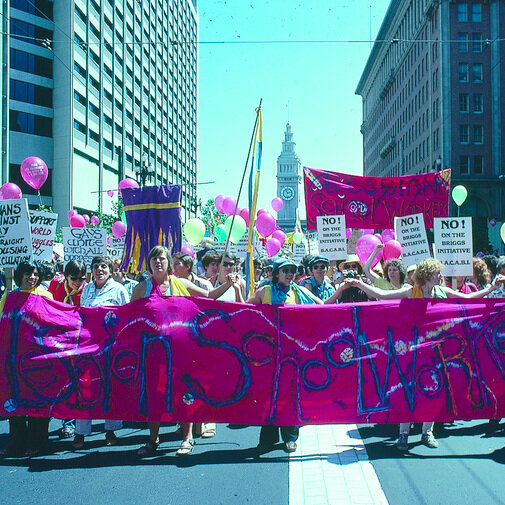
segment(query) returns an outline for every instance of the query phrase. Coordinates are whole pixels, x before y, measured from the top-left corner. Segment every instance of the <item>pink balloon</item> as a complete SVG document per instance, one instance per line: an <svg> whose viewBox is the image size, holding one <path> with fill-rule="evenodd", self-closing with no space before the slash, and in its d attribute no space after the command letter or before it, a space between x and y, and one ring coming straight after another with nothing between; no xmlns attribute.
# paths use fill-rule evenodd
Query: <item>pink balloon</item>
<svg viewBox="0 0 505 505"><path fill-rule="evenodd" d="M112 227L112 231L113 235L117 238L121 238L125 233L127 228L125 224L121 221L117 221L113 223Z"/></svg>
<svg viewBox="0 0 505 505"><path fill-rule="evenodd" d="M112 237L108 236L107 237L106 242L109 247L111 246L111 241Z"/></svg>
<svg viewBox="0 0 505 505"><path fill-rule="evenodd" d="M30 156L25 159L21 164L20 170L23 180L34 189L38 190L42 187L46 180L48 176L48 171L47 166L43 160L39 158L34 156Z"/></svg>
<svg viewBox="0 0 505 505"><path fill-rule="evenodd" d="M377 244L381 243L381 240L375 236L371 234L366 234L359 238L356 244L356 254L364 265L374 250ZM382 256L382 251L379 251L374 260L371 266L373 268L380 260Z"/></svg>
<svg viewBox="0 0 505 505"><path fill-rule="evenodd" d="M73 209L69 211L67 215L68 216L68 220L70 221L72 217L78 214L79 213L75 210Z"/></svg>
<svg viewBox="0 0 505 505"><path fill-rule="evenodd" d="M265 248L266 252L268 256L268 257L272 257L276 255L280 250L282 246L280 242L275 238L270 238L266 240Z"/></svg>
<svg viewBox="0 0 505 505"><path fill-rule="evenodd" d="M346 228L346 239L349 239L352 234L352 229L348 228Z"/></svg>
<svg viewBox="0 0 505 505"><path fill-rule="evenodd" d="M280 197L276 197L272 199L271 205L273 210L277 212L281 210L283 207L284 202L283 201Z"/></svg>
<svg viewBox="0 0 505 505"><path fill-rule="evenodd" d="M83 214L82 217L83 217L86 224L87 226L90 222L90 218L89 215L85 214Z"/></svg>
<svg viewBox="0 0 505 505"><path fill-rule="evenodd" d="M70 222L71 227L83 228L86 225L85 220L83 216L78 214L76 214L71 217Z"/></svg>
<svg viewBox="0 0 505 505"><path fill-rule="evenodd" d="M107 193L107 194L111 199L114 195L114 191L112 190L108 190Z"/></svg>
<svg viewBox="0 0 505 505"><path fill-rule="evenodd" d="M372 236L374 233L374 229L362 229L363 235L371 234Z"/></svg>
<svg viewBox="0 0 505 505"><path fill-rule="evenodd" d="M269 212L265 211L257 217L256 222L256 228L260 235L264 237L268 237L275 231L276 227L276 223L274 218Z"/></svg>
<svg viewBox="0 0 505 505"><path fill-rule="evenodd" d="M130 178L125 178L119 182L118 187L120 196L122 196L121 190L123 189L130 188L139 188L139 187L138 183L134 180Z"/></svg>
<svg viewBox="0 0 505 505"><path fill-rule="evenodd" d="M490 225L494 227L495 226L497 222L495 218L491 218L490 221Z"/></svg>
<svg viewBox="0 0 505 505"><path fill-rule="evenodd" d="M389 240L384 246L383 250L383 254L384 260L388 261L388 260L400 257L402 253L402 249L401 245L398 241L394 240Z"/></svg>
<svg viewBox="0 0 505 505"><path fill-rule="evenodd" d="M286 236L284 232L282 230L278 229L272 233L272 238L274 238L278 240L280 242L281 246L281 248L284 244L286 240Z"/></svg>
<svg viewBox="0 0 505 505"><path fill-rule="evenodd" d="M246 208L242 208L239 214L242 217L246 223L246 226L249 226L250 220L249 210Z"/></svg>
<svg viewBox="0 0 505 505"><path fill-rule="evenodd" d="M90 221L93 226L97 226L98 225L100 221L98 217L96 216L92 216L90 220Z"/></svg>
<svg viewBox="0 0 505 505"><path fill-rule="evenodd" d="M230 197L226 197L223 201L222 206L224 213L229 216L233 214L235 210L236 205L236 201L234 198Z"/></svg>
<svg viewBox="0 0 505 505"><path fill-rule="evenodd" d="M194 258L194 251L190 244L187 244L187 245L181 248L181 252L182 252L189 255L192 258Z"/></svg>
<svg viewBox="0 0 505 505"><path fill-rule="evenodd" d="M395 238L395 233L393 229L384 229L382 233L382 239L383 243L387 243L388 241L396 239Z"/></svg>
<svg viewBox="0 0 505 505"><path fill-rule="evenodd" d="M0 199L7 200L14 199L18 199L22 198L22 193L20 188L16 184L8 182L4 184L0 187Z"/></svg>
<svg viewBox="0 0 505 505"><path fill-rule="evenodd" d="M224 213L222 205L223 204L224 196L220 194L221 195L216 196L214 202L216 209L219 213Z"/></svg>

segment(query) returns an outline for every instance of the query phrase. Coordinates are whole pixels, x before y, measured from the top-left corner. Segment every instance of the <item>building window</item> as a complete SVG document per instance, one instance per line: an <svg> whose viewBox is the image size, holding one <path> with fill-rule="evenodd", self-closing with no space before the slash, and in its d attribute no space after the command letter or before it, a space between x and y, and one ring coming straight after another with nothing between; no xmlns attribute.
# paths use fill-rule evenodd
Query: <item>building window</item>
<svg viewBox="0 0 505 505"><path fill-rule="evenodd" d="M458 52L463 53L469 52L468 51L468 33L465 33L462 32L458 33Z"/></svg>
<svg viewBox="0 0 505 505"><path fill-rule="evenodd" d="M461 144L468 144L469 142L469 125L460 125L459 131L460 141Z"/></svg>
<svg viewBox="0 0 505 505"><path fill-rule="evenodd" d="M472 52L479 53L477 52L482 52L482 33L473 33L472 36Z"/></svg>
<svg viewBox="0 0 505 505"><path fill-rule="evenodd" d="M90 128L89 131L89 137L93 140L97 142L99 142L100 138L98 134L92 130Z"/></svg>
<svg viewBox="0 0 505 505"><path fill-rule="evenodd" d="M459 82L468 82L469 78L468 71L469 73L469 67L467 63L461 63L458 65L459 77ZM462 4L457 4L460 5Z"/></svg>
<svg viewBox="0 0 505 505"><path fill-rule="evenodd" d="M483 68L481 63L477 63L472 65L472 76L473 82L482 82L483 76Z"/></svg>
<svg viewBox="0 0 505 505"><path fill-rule="evenodd" d="M474 22L481 22L482 18L482 13L481 4L479 3L473 3L471 9L471 21Z"/></svg>
<svg viewBox="0 0 505 505"><path fill-rule="evenodd" d="M10 125L11 131L13 131L41 136L50 137L52 136L52 119L45 117L29 113L18 111L10 110Z"/></svg>
<svg viewBox="0 0 505 505"><path fill-rule="evenodd" d="M74 120L74 129L80 132L81 133L86 134L86 128L83 124L76 120Z"/></svg>
<svg viewBox="0 0 505 505"><path fill-rule="evenodd" d="M481 94L474 94L473 97L473 112L476 113L482 113L483 111L483 95Z"/></svg>
<svg viewBox="0 0 505 505"><path fill-rule="evenodd" d="M483 126L481 125L474 125L473 128L473 143L476 144L483 144Z"/></svg>
<svg viewBox="0 0 505 505"><path fill-rule="evenodd" d="M474 173L480 175L484 174L483 173L483 157L479 155L475 155L474 158Z"/></svg>
<svg viewBox="0 0 505 505"><path fill-rule="evenodd" d="M459 112L466 113L470 112L469 111L469 95L467 94L459 94Z"/></svg>
<svg viewBox="0 0 505 505"><path fill-rule="evenodd" d="M459 22L464 22L468 21L467 3L458 3L457 6L457 18Z"/></svg>
<svg viewBox="0 0 505 505"><path fill-rule="evenodd" d="M469 174L470 172L470 157L466 155L462 155L464 156L460 156L460 174Z"/></svg>

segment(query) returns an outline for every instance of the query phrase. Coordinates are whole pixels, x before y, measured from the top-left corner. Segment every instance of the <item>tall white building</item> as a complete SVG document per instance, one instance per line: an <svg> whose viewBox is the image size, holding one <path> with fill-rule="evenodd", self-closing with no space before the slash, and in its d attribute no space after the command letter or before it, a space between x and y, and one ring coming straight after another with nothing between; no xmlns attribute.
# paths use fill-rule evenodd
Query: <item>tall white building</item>
<svg viewBox="0 0 505 505"><path fill-rule="evenodd" d="M67 210L110 212L113 200L106 193L117 188L118 181L126 177L136 178L141 184L179 183L183 185L183 214L190 215L196 211L197 148L197 111L198 17L197 0L10 0L9 13L10 21L8 91L9 117L8 136L9 168L2 173L2 179L18 183L26 196L30 189L23 182L19 174L20 163L26 156L37 155L47 163L51 175L41 191L43 202L60 214L60 224L66 224ZM38 198L34 195L28 197L31 204L38 204Z"/></svg>

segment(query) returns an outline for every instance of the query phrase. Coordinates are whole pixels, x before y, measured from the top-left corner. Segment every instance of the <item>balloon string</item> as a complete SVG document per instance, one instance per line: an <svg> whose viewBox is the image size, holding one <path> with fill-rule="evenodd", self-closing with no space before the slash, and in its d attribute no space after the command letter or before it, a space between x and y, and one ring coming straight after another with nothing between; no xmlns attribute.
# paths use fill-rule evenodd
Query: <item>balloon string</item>
<svg viewBox="0 0 505 505"><path fill-rule="evenodd" d="M41 208L42 206L42 202L41 197L40 190L41 189L37 190L38 197L39 199L39 204Z"/></svg>

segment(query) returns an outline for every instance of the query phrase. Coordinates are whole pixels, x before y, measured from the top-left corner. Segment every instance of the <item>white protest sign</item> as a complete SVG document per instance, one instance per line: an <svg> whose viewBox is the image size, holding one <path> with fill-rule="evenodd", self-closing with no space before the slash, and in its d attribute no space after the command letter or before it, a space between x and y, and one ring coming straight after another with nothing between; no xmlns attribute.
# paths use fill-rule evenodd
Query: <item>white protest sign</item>
<svg viewBox="0 0 505 505"><path fill-rule="evenodd" d="M24 261L30 261L32 256L32 249L27 199L18 199L14 200L0 200L0 267L15 267L20 263Z"/></svg>
<svg viewBox="0 0 505 505"><path fill-rule="evenodd" d="M331 260L340 260L346 259L347 252L346 228L344 215L335 215L331 216L316 216L317 226L319 254Z"/></svg>
<svg viewBox="0 0 505 505"><path fill-rule="evenodd" d="M52 262L53 247L58 215L59 214L32 210L29 212L31 231L31 238L33 257L34 260L47 261Z"/></svg>
<svg viewBox="0 0 505 505"><path fill-rule="evenodd" d="M435 257L444 264L443 274L449 276L473 276L473 253L472 230L472 217L453 217L451 218L434 218Z"/></svg>
<svg viewBox="0 0 505 505"><path fill-rule="evenodd" d="M107 232L105 229L97 228L86 228L64 227L63 232L64 260L65 264L69 261L75 259L82 260L86 265L89 269L94 256L107 254L107 242L106 244Z"/></svg>
<svg viewBox="0 0 505 505"><path fill-rule="evenodd" d="M116 258L122 259L124 250L125 241L125 237L118 238L114 237L108 237L107 254L109 256L113 259L118 259Z"/></svg>
<svg viewBox="0 0 505 505"><path fill-rule="evenodd" d="M422 260L431 257L428 244L424 220L422 213L412 215L400 217L395 217L394 224L396 239L402 246L402 262L407 266L418 264Z"/></svg>
<svg viewBox="0 0 505 505"><path fill-rule="evenodd" d="M298 244L293 244L293 259L296 263L300 263L303 258L307 255L307 251L306 246L304 242L302 242Z"/></svg>
<svg viewBox="0 0 505 505"><path fill-rule="evenodd" d="M304 241L306 245L308 252L308 254L314 255L318 255L319 253L319 249L318 242L317 240L318 236L317 232L309 232L308 235L308 239L304 237Z"/></svg>

